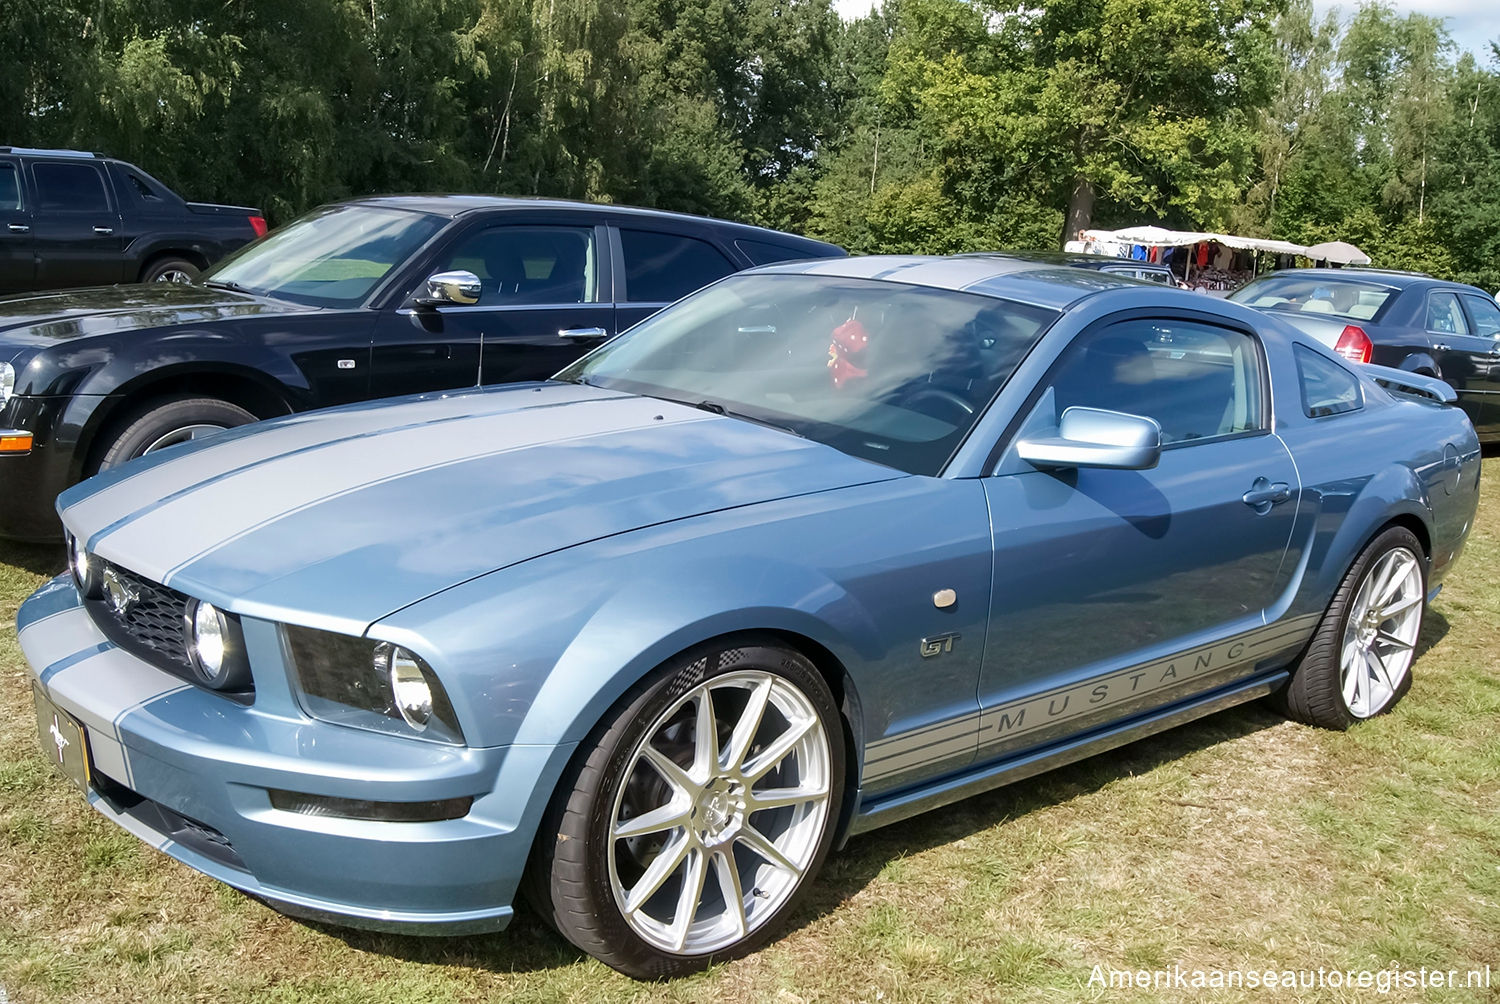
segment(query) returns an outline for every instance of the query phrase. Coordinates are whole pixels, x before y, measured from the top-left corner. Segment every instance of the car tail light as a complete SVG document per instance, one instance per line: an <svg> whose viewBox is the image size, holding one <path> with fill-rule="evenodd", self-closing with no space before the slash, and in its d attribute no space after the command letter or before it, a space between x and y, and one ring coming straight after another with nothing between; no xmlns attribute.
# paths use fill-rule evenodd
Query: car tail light
<svg viewBox="0 0 1500 1004"><path fill-rule="evenodd" d="M268 231L268 226L264 217L260 215L252 215L247 218L255 234L256 238L264 237Z"/></svg>
<svg viewBox="0 0 1500 1004"><path fill-rule="evenodd" d="M1360 363L1370 363L1373 351L1373 343L1364 330L1355 325L1346 325L1340 335L1334 347L1336 352L1350 361Z"/></svg>

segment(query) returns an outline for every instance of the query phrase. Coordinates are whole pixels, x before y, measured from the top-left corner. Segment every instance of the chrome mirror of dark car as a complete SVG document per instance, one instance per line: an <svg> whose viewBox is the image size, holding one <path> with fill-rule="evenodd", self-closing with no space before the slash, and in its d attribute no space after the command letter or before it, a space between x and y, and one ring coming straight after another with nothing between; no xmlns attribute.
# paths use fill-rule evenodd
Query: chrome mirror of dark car
<svg viewBox="0 0 1500 1004"><path fill-rule="evenodd" d="M433 274L426 280L426 293L415 300L416 306L429 307L439 307L447 305L472 305L479 301L482 290L481 281L474 273L464 270L453 270Z"/></svg>
<svg viewBox="0 0 1500 1004"><path fill-rule="evenodd" d="M1110 410L1073 406L1063 411L1056 437L1022 439L1017 444L1017 455L1037 468L1080 468L1084 467L1141 470L1157 467L1161 451L1161 432L1159 424L1150 418Z"/></svg>

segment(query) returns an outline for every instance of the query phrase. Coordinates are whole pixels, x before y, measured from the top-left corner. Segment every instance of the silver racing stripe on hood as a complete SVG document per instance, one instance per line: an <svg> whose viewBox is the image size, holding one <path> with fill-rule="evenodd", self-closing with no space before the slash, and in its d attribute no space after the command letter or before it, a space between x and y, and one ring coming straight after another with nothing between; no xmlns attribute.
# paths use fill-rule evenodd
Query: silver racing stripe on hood
<svg viewBox="0 0 1500 1004"><path fill-rule="evenodd" d="M146 495L153 500L131 512L126 498L106 492L62 511L65 524L99 556L159 582L167 582L173 570L243 534L312 505L392 479L484 457L627 430L712 420L713 416L676 408L665 418L661 402L641 397L602 398L580 407L549 409L525 421L512 410L467 416L440 429L426 423L328 440L331 429L324 425L321 444L293 452L263 453L279 444L261 444L255 435L236 445L262 457L248 463L236 448L190 454L182 470L147 472L130 496ZM115 521L100 529L98 524L112 517ZM158 483L156 472L167 476Z"/></svg>

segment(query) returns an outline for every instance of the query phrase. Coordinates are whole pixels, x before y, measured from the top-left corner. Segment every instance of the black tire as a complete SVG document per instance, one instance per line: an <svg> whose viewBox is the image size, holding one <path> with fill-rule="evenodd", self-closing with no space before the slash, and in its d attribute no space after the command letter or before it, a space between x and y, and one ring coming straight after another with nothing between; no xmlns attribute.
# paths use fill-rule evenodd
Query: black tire
<svg viewBox="0 0 1500 1004"><path fill-rule="evenodd" d="M143 284L160 281L191 282L201 273L201 268L190 260L179 257L167 257L151 261L143 270L139 279Z"/></svg>
<svg viewBox="0 0 1500 1004"><path fill-rule="evenodd" d="M840 715L825 680L803 655L781 645L748 641L737 647L718 644L693 650L663 665L625 695L582 743L541 824L524 884L531 905L576 947L633 978L652 980L680 976L753 951L775 936L802 899L829 852L839 817L845 774L845 747ZM627 920L612 885L612 854L624 854L629 841L621 839L612 853L610 836L623 784L640 782L633 758L641 744L668 735L672 726L662 717L709 680L747 672L776 676L808 699L826 738L828 796L819 834L805 845L811 850L808 863L789 889L776 893L786 898L748 924L742 919L737 941L696 954L671 952L646 940ZM732 838L727 859L706 857L698 868L715 877L707 862L746 860ZM730 735L715 746L717 757L731 762ZM728 897L703 885L699 905L715 894L727 912ZM687 882L675 869L662 887L672 899L671 881ZM741 902L749 902L751 911L761 890L758 883ZM700 827L699 803L693 803L691 830ZM729 727L716 708L714 725L721 734ZM763 810L750 809L742 815L746 825ZM721 708L723 699L710 696L710 703ZM627 864L644 868L648 864L628 859ZM762 782L750 781L750 791Z"/></svg>
<svg viewBox="0 0 1500 1004"><path fill-rule="evenodd" d="M1420 541L1410 530L1393 525L1382 532L1364 548L1345 575L1309 644L1294 668L1290 680L1276 700L1278 707L1290 718L1313 726L1342 731L1362 720L1389 712L1409 690L1412 677L1409 661L1392 693L1377 706L1363 714L1355 714L1345 696L1341 668L1345 634L1356 597L1367 577L1382 559L1398 549L1403 549L1415 558L1420 582L1420 601L1417 606L1417 634L1426 608L1426 557Z"/></svg>
<svg viewBox="0 0 1500 1004"><path fill-rule="evenodd" d="M257 421L256 416L244 409L225 401L211 398L180 397L163 399L151 403L114 428L100 458L98 469L105 469L139 457L172 435L196 426L217 426L220 431Z"/></svg>

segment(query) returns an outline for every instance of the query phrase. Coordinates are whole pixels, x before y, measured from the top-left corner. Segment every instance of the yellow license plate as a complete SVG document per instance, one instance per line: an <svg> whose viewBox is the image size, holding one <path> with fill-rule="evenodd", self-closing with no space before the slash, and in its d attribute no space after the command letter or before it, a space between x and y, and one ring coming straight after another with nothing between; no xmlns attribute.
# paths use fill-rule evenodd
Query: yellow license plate
<svg viewBox="0 0 1500 1004"><path fill-rule="evenodd" d="M88 791L90 784L89 759L86 732L82 725L54 704L34 685L33 689L39 740L43 753L56 769L84 791Z"/></svg>

